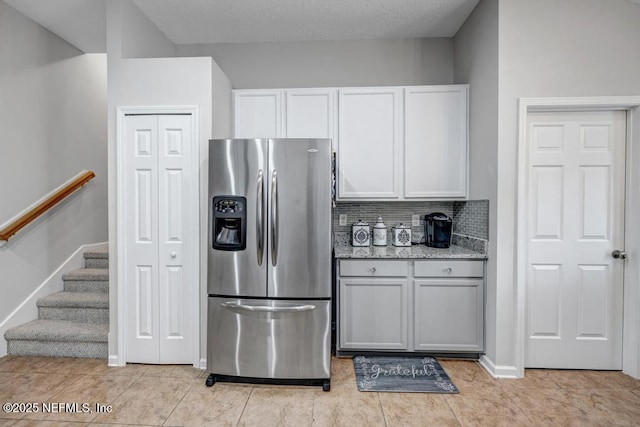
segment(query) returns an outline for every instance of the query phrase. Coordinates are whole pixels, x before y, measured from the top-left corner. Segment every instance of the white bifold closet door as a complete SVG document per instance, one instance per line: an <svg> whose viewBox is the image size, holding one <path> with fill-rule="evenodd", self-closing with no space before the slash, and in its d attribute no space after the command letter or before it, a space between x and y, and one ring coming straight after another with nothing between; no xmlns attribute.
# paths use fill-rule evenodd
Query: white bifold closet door
<svg viewBox="0 0 640 427"><path fill-rule="evenodd" d="M187 364L193 362L194 322L197 322L198 304L193 299L193 286L197 286L197 253L192 253L193 241L198 239L197 230L192 228L198 224L197 173L194 169L192 135L192 117L188 115L126 115L124 133L126 154L123 174L125 194L123 198L125 212L124 235L125 265L118 268L125 268L126 317L126 361L137 363Z"/></svg>

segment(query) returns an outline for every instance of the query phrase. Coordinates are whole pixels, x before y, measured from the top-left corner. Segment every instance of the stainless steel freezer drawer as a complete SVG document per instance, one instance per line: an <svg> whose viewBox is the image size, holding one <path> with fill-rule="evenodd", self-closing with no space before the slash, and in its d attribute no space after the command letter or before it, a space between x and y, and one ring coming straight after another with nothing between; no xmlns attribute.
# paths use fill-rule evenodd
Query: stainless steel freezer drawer
<svg viewBox="0 0 640 427"><path fill-rule="evenodd" d="M330 379L331 345L330 315L330 300L280 300L242 299L215 297L209 297L208 338L207 368L210 373L230 376L273 379Z"/></svg>

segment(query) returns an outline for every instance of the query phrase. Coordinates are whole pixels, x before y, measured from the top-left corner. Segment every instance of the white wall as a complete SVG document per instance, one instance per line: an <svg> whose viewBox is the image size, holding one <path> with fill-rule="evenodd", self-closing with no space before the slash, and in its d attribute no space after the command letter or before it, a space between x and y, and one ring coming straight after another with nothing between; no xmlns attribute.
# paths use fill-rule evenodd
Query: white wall
<svg viewBox="0 0 640 427"><path fill-rule="evenodd" d="M449 38L425 39L338 41L325 41L290 43L225 43L209 45L177 45L177 56L212 56L229 77L234 88L268 88L301 87L414 85L431 84L449 84L453 82L453 40Z"/></svg>
<svg viewBox="0 0 640 427"><path fill-rule="evenodd" d="M14 236L0 252L0 323L67 258L83 244L107 241L107 212L106 57L100 54L83 55L78 50L0 1L0 128L3 134L0 143L0 225L84 169L95 170L96 178L84 188Z"/></svg>
<svg viewBox="0 0 640 427"><path fill-rule="evenodd" d="M194 105L198 107L199 163L200 193L201 199L200 226L203 231L207 229L208 140L214 135L220 138L231 137L231 84L222 71L210 57L186 58L158 58L126 59L122 57L122 52L126 51L128 43L136 44L136 33L130 28L126 30L127 21L122 14L130 7L129 0L114 0L107 3L107 38L109 89L108 93L109 193L110 288L110 325L109 354L113 361L118 357L117 288L117 234L116 151L117 137L116 108L123 106L167 106ZM200 319L201 329L200 358L206 357L206 256L207 234L203 233L200 240L201 259L200 282L201 308ZM144 32L140 37L145 38L148 33Z"/></svg>
<svg viewBox="0 0 640 427"><path fill-rule="evenodd" d="M497 326L496 247L495 243L497 226L496 221L497 191L498 129L498 0L486 0L480 2L455 36L454 41L454 82L459 83L470 83L469 108L469 127L470 199L486 199L490 200L489 242L489 257L487 267L486 317L486 351L489 358L494 359L496 352L496 334Z"/></svg>
<svg viewBox="0 0 640 427"><path fill-rule="evenodd" d="M175 56L176 50L175 46L144 14L135 4L130 1L121 1L121 16L122 44L121 46L122 52L121 58L152 58L171 57Z"/></svg>
<svg viewBox="0 0 640 427"><path fill-rule="evenodd" d="M516 170L518 121L518 99L522 97L553 97L615 95L640 95L640 6L624 0L538 0L534 2L527 0L508 0L499 2L499 103L498 172L497 189L498 195L496 236L491 245L496 245L497 327L496 350L494 362L499 365L513 365L515 360L516 295L515 290L515 251L517 188Z"/></svg>

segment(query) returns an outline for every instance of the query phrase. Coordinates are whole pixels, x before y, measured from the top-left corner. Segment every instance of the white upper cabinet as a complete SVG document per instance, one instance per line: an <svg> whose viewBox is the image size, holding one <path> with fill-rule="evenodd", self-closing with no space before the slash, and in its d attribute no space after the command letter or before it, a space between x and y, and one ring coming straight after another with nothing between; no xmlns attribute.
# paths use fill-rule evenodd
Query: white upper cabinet
<svg viewBox="0 0 640 427"><path fill-rule="evenodd" d="M234 90L235 138L331 138L337 155L337 200L364 200L409 201L433 199L461 199L467 197L468 179L468 85L436 85L430 86L238 90Z"/></svg>
<svg viewBox="0 0 640 427"><path fill-rule="evenodd" d="M335 89L327 88L302 89L244 90L234 90L235 132L235 138L330 138L334 141L336 136L335 123L336 118Z"/></svg>
<svg viewBox="0 0 640 427"><path fill-rule="evenodd" d="M242 90L233 92L234 108L234 132L235 138L274 138L283 137L282 114L282 91L278 90Z"/></svg>
<svg viewBox="0 0 640 427"><path fill-rule="evenodd" d="M339 97L338 108L338 137L340 142L338 152L338 198L343 199L357 198L391 200L396 200L401 196L400 181L400 172L402 151L401 136L401 125L402 89L395 87L381 87L377 88L355 88L338 90Z"/></svg>
<svg viewBox="0 0 640 427"><path fill-rule="evenodd" d="M321 88L317 89L290 89L285 90L286 97L285 120L285 136L288 138L328 138L335 139L335 116L336 112L335 103L335 89L326 88L328 89Z"/></svg>
<svg viewBox="0 0 640 427"><path fill-rule="evenodd" d="M448 86L430 86L408 87L404 89L404 198L409 199L440 198L461 198L467 196L467 85L450 85Z"/></svg>

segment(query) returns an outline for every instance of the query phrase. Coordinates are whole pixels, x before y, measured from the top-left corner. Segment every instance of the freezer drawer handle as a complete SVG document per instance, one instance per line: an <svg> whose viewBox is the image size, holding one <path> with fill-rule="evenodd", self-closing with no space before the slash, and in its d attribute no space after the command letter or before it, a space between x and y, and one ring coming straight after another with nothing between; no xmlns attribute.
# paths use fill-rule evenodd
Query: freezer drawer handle
<svg viewBox="0 0 640 427"><path fill-rule="evenodd" d="M262 306L255 306L230 302L222 302L221 306L228 309L240 311L259 312L281 313L294 312L301 312L314 310L317 307L314 305L308 304L296 306L278 307Z"/></svg>
<svg viewBox="0 0 640 427"><path fill-rule="evenodd" d="M263 210L264 212L263 203L263 171L261 168L258 172L257 194L256 221L257 252L257 261L259 266L262 266L263 260L264 245L263 216Z"/></svg>

